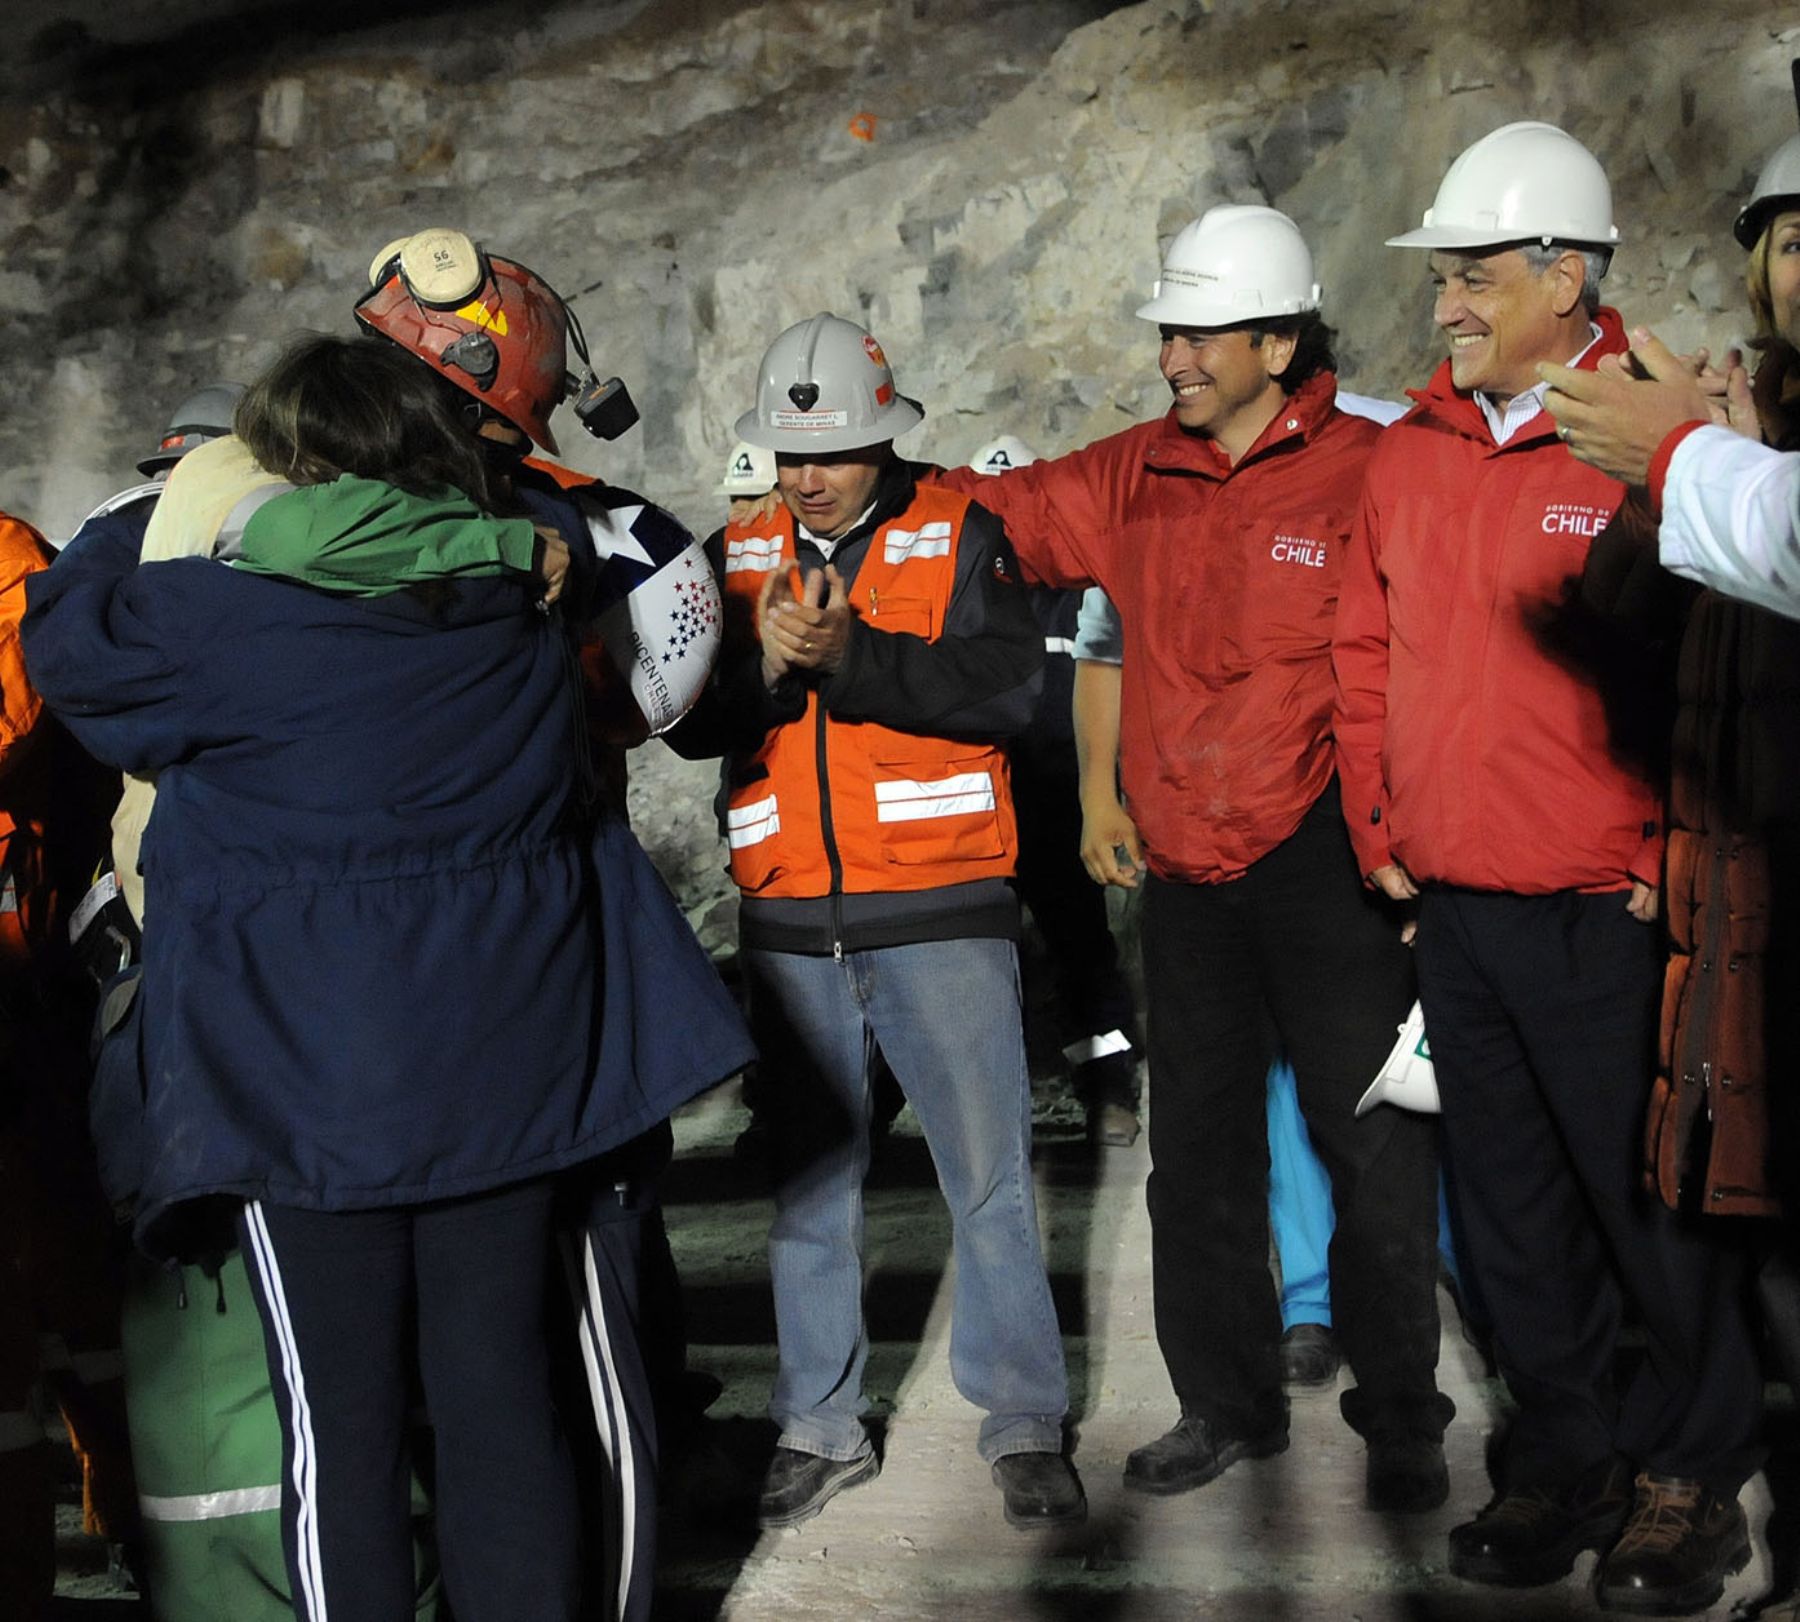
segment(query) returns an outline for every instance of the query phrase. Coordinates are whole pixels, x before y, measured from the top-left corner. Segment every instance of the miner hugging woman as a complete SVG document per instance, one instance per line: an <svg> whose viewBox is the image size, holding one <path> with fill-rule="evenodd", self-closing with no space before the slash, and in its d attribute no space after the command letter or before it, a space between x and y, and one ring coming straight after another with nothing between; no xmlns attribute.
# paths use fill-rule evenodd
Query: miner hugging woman
<svg viewBox="0 0 1800 1622"><path fill-rule="evenodd" d="M431 370L383 340L309 338L292 347L244 396L231 437L200 448L175 471L140 560L125 547L78 544L35 581L23 634L31 673L47 700L95 757L156 784L141 856L145 887L142 986L126 1027L128 1145L105 1145L143 1249L174 1261L239 1246L262 1323L282 1441L282 1532L294 1608L303 1619L412 1616L416 1594L407 1418L418 1389L434 1436L433 1500L444 1587L460 1619L577 1616L588 1553L547 1323L560 1239L577 1285L600 1283L623 1153L639 1155L677 1104L743 1064L748 1040L715 975L621 819L593 803L578 761L582 708L574 635L591 612L598 574L567 527L538 522ZM610 1460L654 1492L654 1440L631 1385L634 1302L586 1289L575 1317ZM650 1515L627 1513L609 1543L607 1610L632 1611L648 1591Z"/></svg>

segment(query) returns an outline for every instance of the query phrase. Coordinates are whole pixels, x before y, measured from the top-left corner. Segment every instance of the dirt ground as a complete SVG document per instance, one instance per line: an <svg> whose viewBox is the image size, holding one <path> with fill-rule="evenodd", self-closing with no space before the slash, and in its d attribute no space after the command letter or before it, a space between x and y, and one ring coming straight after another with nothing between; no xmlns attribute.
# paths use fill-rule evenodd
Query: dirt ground
<svg viewBox="0 0 1800 1622"><path fill-rule="evenodd" d="M702 1103L677 1123L680 1156L668 1199L671 1235L688 1293L692 1363L725 1383L673 1484L664 1542L662 1617L784 1622L794 1619L1144 1619L1205 1617L1260 1622L1551 1622L1602 1615L1592 1598L1593 1558L1557 1586L1523 1593L1477 1589L1447 1574L1444 1535L1490 1497L1484 1450L1504 1415L1505 1395L1468 1342L1446 1292L1440 1380L1459 1408L1447 1439L1453 1490L1448 1505L1428 1517L1380 1518L1363 1509L1363 1444L1338 1416L1338 1388L1295 1395L1290 1451L1269 1461L1240 1464L1204 1490L1164 1500L1125 1493L1119 1476L1128 1451L1166 1429L1176 1416L1152 1327L1145 1146L1093 1153L1082 1140L1078 1106L1051 1086L1040 1091L1035 1149L1040 1210L1069 1362L1077 1462L1090 1502L1085 1528L1028 1535L1011 1529L974 1446L978 1413L954 1391L948 1369L949 1229L911 1113L902 1116L876 1167L867 1198L871 1353L867 1383L886 1456L879 1480L840 1496L803 1528L760 1535L741 1529L774 1431L761 1419L776 1360L762 1240L771 1210L755 1169L731 1156L732 1140L747 1118L728 1091ZM1774 1501L1761 1475L1745 1490L1757 1554L1709 1615L1754 1614L1775 1581L1764 1530Z"/></svg>
<svg viewBox="0 0 1800 1622"><path fill-rule="evenodd" d="M1085 1527L1030 1535L1010 1529L974 1444L979 1414L955 1392L948 1373L949 1229L926 1148L908 1111L878 1156L867 1194L869 1393L886 1463L877 1481L837 1497L817 1519L796 1530L757 1535L751 1508L774 1433L763 1414L777 1361L764 1244L771 1209L760 1167L733 1150L747 1116L732 1085L706 1097L677 1118L678 1157L665 1192L671 1238L685 1286L692 1369L715 1375L724 1389L688 1435L676 1439L666 1481L657 1622L881 1622L1219 1619L1242 1622L1549 1622L1601 1616L1591 1596L1592 1557L1558 1586L1527 1592L1475 1589L1445 1570L1445 1533L1490 1497L1484 1451L1505 1413L1505 1395L1468 1342L1447 1292L1439 1379L1459 1409L1448 1435L1451 1501L1432 1516L1381 1519L1362 1508L1363 1447L1338 1415L1338 1388L1295 1395L1290 1451L1269 1461L1242 1463L1201 1491L1163 1500L1125 1493L1119 1476L1128 1451L1165 1430L1176 1415L1153 1335L1144 1149L1090 1151L1076 1102L1053 1080L1037 1089L1035 1162L1040 1214L1069 1365L1077 1461L1091 1506ZM1771 1589L1791 1591L1800 1511L1800 1428L1786 1387L1773 1387L1776 1461L1745 1490L1757 1553L1709 1617L1756 1616ZM64 1505L58 1617L92 1622L143 1615L107 1572L105 1549L79 1535L78 1491ZM1778 1568L1770 1544L1791 1552Z"/></svg>

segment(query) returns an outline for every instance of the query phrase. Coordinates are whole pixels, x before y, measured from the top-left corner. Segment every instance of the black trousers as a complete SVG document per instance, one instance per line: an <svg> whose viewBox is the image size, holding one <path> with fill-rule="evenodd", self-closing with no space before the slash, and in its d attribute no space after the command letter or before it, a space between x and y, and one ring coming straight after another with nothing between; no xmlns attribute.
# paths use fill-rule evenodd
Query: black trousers
<svg viewBox="0 0 1800 1622"><path fill-rule="evenodd" d="M546 1179L468 1198L386 1210L318 1212L253 1202L240 1217L240 1235L266 1338L276 1405L283 1432L283 1531L296 1617L306 1622L391 1622L414 1614L414 1558L405 1434L414 1350L436 1441L435 1515L444 1586L460 1622L573 1621L579 1613L581 1580L577 1499L570 1455L551 1397L544 1314L551 1244L552 1184Z"/></svg>
<svg viewBox="0 0 1800 1622"><path fill-rule="evenodd" d="M1081 824L1078 777L1072 744L1060 750L1045 744L1015 751L1012 761L1012 783L1019 828L1018 889L1047 947L1055 980L1061 1028L1058 1038L1070 1055L1073 1081L1079 1094L1089 1103L1108 1101L1137 1105L1136 1050L1138 1046L1136 1010L1107 914L1105 890L1089 877L1079 855ZM1101 1052L1121 1036L1133 1049Z"/></svg>
<svg viewBox="0 0 1800 1622"><path fill-rule="evenodd" d="M593 1415L593 1435L575 1438L576 1461L582 1481L590 1571L587 1622L649 1622L654 1597L660 1458L658 1405L675 1399L685 1365L686 1348L680 1289L660 1206L660 1181L672 1155L672 1135L666 1122L568 1176L563 1190L569 1219L561 1236L582 1372Z"/></svg>
<svg viewBox="0 0 1800 1622"><path fill-rule="evenodd" d="M1643 1186L1643 1142L1664 953L1661 932L1629 917L1623 894L1526 896L1433 888L1423 898L1417 947L1421 995L1440 1093L1464 1254L1491 1317L1498 1363L1519 1406L1502 1465L1501 1485L1563 1480L1616 1451L1643 1469L1701 1480L1732 1494L1757 1466L1761 1376L1744 1312L1745 1268L1720 1229L1670 1211ZM1646 1327L1646 1355L1622 1385L1615 1368L1621 1320L1628 1303Z"/></svg>
<svg viewBox="0 0 1800 1622"><path fill-rule="evenodd" d="M1438 1436L1453 1409L1434 1386L1439 1337L1436 1297L1436 1154L1433 1122L1387 1106L1356 1120L1353 1109L1390 1049L1413 1000L1412 965L1395 917L1362 887L1332 784L1292 836L1234 881L1200 886L1149 879L1143 921L1151 1090L1149 1199L1157 1335L1182 1410L1239 1435L1263 1432L1286 1414L1278 1363L1280 1310L1268 1263L1266 1074L1278 1041L1291 1060L1310 1138L1331 1179L1336 1221L1329 1262L1335 1325L1358 1382L1342 1406L1360 1431L1403 1430Z"/></svg>

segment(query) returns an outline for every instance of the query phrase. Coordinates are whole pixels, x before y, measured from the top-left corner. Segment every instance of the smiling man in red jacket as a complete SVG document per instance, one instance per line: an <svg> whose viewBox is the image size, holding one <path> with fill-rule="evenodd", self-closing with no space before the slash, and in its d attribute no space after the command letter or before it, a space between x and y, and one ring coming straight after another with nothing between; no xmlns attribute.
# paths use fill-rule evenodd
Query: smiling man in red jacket
<svg viewBox="0 0 1800 1622"><path fill-rule="evenodd" d="M1137 312L1162 330L1160 368L1174 398L1170 413L1070 454L997 477L945 476L1002 517L1026 574L1055 587L1102 585L1120 611L1125 640L1120 717L1122 783L1149 867L1143 916L1153 1171L1149 1185L1157 1334L1181 1410L1175 1427L1129 1456L1125 1485L1156 1494L1198 1488L1238 1461L1284 1450L1289 1424L1279 1365L1280 1314L1268 1263L1265 1077L1278 1042L1291 1058L1310 1135L1331 1175L1338 1223L1330 1261L1338 1330L1358 1383L1342 1410L1368 1441L1368 1502L1378 1510L1419 1511L1448 1494L1441 1435L1453 1408L1436 1390L1435 1151L1429 1122L1391 1109L1354 1119L1354 1108L1412 1004L1412 966L1386 902L1364 890L1341 821L1332 759L1330 639L1339 574L1376 425L1338 409L1330 331L1320 317L1311 256L1292 220L1268 207L1215 207L1175 236L1154 298Z"/></svg>
<svg viewBox="0 0 1800 1622"><path fill-rule="evenodd" d="M1449 359L1374 453L1340 599L1336 636L1338 764L1350 836L1369 882L1397 900L1421 894L1417 960L1466 1259L1492 1317L1499 1362L1518 1404L1494 1505L1450 1534L1451 1569L1472 1580L1519 1586L1555 1580L1588 1548L1605 1550L1601 1603L1645 1614L1677 1614L1709 1604L1749 1553L1736 1491L1754 1467L1759 1371L1734 1300L1738 1277L1687 1223L1646 1196L1635 1174L1650 1082L1662 943L1655 925L1662 839L1660 792L1620 747L1601 679L1544 634L1623 487L1570 457L1542 406L1539 361L1587 366L1627 347L1616 313L1599 307L1597 287L1617 238L1606 175L1583 146L1552 126L1525 122L1490 133L1455 160L1420 228L1393 245L1427 248ZM1619 1329L1628 1306L1645 1321L1648 1355L1627 1383L1614 1380Z"/></svg>

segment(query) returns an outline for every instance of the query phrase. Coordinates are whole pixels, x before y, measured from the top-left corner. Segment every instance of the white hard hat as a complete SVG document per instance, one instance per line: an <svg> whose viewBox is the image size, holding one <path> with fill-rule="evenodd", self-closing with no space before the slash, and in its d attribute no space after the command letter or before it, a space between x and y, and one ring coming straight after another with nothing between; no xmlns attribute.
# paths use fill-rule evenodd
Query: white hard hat
<svg viewBox="0 0 1800 1622"><path fill-rule="evenodd" d="M1386 245L1457 250L1489 247L1531 239L1604 247L1618 243L1619 233L1613 221L1610 185L1603 169L1586 147L1565 132L1549 123L1526 121L1505 125L1470 145L1449 166L1420 228L1389 239Z"/></svg>
<svg viewBox="0 0 1800 1622"><path fill-rule="evenodd" d="M1783 203L1800 208L1800 134L1789 138L1770 155L1759 176L1753 193L1734 221L1734 235L1745 249L1753 248L1769 217Z"/></svg>
<svg viewBox="0 0 1800 1622"><path fill-rule="evenodd" d="M923 421L923 408L897 392L892 373L881 347L869 332L853 322L822 312L783 331L767 350L760 369L756 408L738 418L734 432L748 444L784 454L831 453L859 449L889 441Z"/></svg>
<svg viewBox="0 0 1800 1622"><path fill-rule="evenodd" d="M1420 1004L1415 1001L1406 1021L1398 1027L1398 1037L1379 1073L1363 1095L1354 1112L1359 1118L1383 1102L1421 1113L1440 1114L1439 1095Z"/></svg>
<svg viewBox="0 0 1800 1622"><path fill-rule="evenodd" d="M1003 434L976 452L968 464L970 468L982 474L997 475L1013 469L1030 465L1039 459L1037 453L1015 436Z"/></svg>
<svg viewBox="0 0 1800 1622"><path fill-rule="evenodd" d="M1276 209L1258 205L1216 206L1181 229L1173 239L1150 301L1137 309L1136 316L1165 326L1215 327L1316 310L1321 300L1311 254L1294 221Z"/></svg>
<svg viewBox="0 0 1800 1622"><path fill-rule="evenodd" d="M774 452L739 440L728 459L718 493L729 496L760 496L772 489L778 481Z"/></svg>

